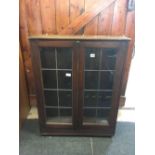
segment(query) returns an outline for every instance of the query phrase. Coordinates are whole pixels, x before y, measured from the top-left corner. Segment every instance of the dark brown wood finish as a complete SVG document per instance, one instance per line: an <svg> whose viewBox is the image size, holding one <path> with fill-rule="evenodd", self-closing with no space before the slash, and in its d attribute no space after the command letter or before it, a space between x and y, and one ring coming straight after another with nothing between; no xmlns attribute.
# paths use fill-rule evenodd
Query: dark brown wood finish
<svg viewBox="0 0 155 155"><path fill-rule="evenodd" d="M112 125L114 129L116 126L117 113L118 111L120 98L121 96L121 90L123 82L123 76L125 68L125 64L127 51L128 47L128 42L122 41L117 53L116 70L115 76L114 79L113 93L112 100L112 109L110 114L110 118L109 120L111 127Z"/></svg>
<svg viewBox="0 0 155 155"><path fill-rule="evenodd" d="M114 134L115 130L117 115L119 105L119 101L121 94L122 82L126 57L126 53L127 51L129 38L121 37L107 37L103 36L97 37L81 37L77 38L70 36L65 37L65 36L60 37L48 36L46 39L46 36L33 36L35 37L30 37L32 50L32 58L34 73L36 88L38 104L38 108L40 124L41 132L42 135L70 135L93 136L111 136ZM72 91L73 95L72 102L72 124L47 124L45 114L45 103L44 98L42 77L40 69L40 54L39 52L41 47L59 47L63 48L68 47L72 48L72 75L73 73L72 82ZM83 124L83 117L84 95L84 74L85 54L86 48L90 48L112 48L117 51L116 64L112 94L112 105L108 119L108 124L103 125L97 124Z"/></svg>
<svg viewBox="0 0 155 155"><path fill-rule="evenodd" d="M72 60L73 70L73 82L72 80L73 86L73 101L72 105L73 109L73 116L72 114L73 118L73 125L74 129L77 129L78 127L78 115L79 111L78 102L78 83L79 85L78 78L79 62L78 63L79 58L78 51L79 53L78 48L79 46L77 45L73 47L73 60L72 58L73 62Z"/></svg>
<svg viewBox="0 0 155 155"><path fill-rule="evenodd" d="M83 102L84 96L83 92L84 86L84 79L83 81L84 75L84 51L85 53L83 45L81 43L79 50L79 79L78 84L79 82L78 90L79 88L78 100L79 116L78 115L79 121L78 119L79 128L83 127L82 126L83 120L83 108L84 100Z"/></svg>
<svg viewBox="0 0 155 155"><path fill-rule="evenodd" d="M40 63L40 56L38 52L40 51L39 48L38 43L37 45L37 40L33 40L32 42L31 40L31 50L33 51L32 54L32 61L33 69L35 80L35 85L37 97L37 102L38 110L39 118L40 128L40 132L42 132L42 131L45 126L46 119L45 116L44 98L43 92L42 89L43 91L43 86L41 76L42 78L40 68L41 61Z"/></svg>

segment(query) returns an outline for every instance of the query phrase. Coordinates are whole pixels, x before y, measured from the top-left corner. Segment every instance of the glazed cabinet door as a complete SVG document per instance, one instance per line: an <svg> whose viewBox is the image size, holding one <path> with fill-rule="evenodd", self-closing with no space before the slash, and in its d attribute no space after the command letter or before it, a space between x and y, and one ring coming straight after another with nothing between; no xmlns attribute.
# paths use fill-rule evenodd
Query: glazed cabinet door
<svg viewBox="0 0 155 155"><path fill-rule="evenodd" d="M34 74L36 81L36 85L38 92L37 91L38 102L38 106L40 122L43 126L49 126L57 128L61 128L61 126L64 128L73 128L74 124L74 98L76 91L73 87L77 87L74 85L76 78L74 81L73 71L75 76L77 71L75 65L74 67L73 62L77 62L74 60L76 56L76 51L75 53L72 41L49 41L51 42L43 41L32 41L33 55L32 55L34 66Z"/></svg>
<svg viewBox="0 0 155 155"><path fill-rule="evenodd" d="M81 43L80 62L80 69L81 71L79 83L79 108L80 114L79 118L81 119L79 125L80 123L81 128L86 128L90 127L91 129L96 128L103 128L113 126L115 126L115 124L117 113L119 97L120 93L121 81L122 74L125 55L125 49L126 45L124 43L116 42L102 42L98 41L98 42L85 41Z"/></svg>

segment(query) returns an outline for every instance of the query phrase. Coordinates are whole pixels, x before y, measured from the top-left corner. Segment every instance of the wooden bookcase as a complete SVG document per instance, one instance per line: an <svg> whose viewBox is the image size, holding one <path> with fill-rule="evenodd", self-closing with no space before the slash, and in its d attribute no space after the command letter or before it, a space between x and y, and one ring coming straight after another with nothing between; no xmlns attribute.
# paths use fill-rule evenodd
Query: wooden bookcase
<svg viewBox="0 0 155 155"><path fill-rule="evenodd" d="M43 35L41 36L33 36L29 37L31 44L33 68L34 73L39 115L40 129L42 135L72 135L95 136L112 136L115 131L116 121L122 84L122 81L126 56L128 46L129 38L120 36L121 37L95 36L47 36Z"/></svg>

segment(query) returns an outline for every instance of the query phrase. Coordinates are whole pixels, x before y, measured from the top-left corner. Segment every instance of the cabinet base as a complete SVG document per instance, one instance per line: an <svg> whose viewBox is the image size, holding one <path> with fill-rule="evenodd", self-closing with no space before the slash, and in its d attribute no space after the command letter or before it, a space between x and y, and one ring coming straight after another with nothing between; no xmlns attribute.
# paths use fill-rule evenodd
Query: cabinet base
<svg viewBox="0 0 155 155"><path fill-rule="evenodd" d="M47 129L42 129L40 133L43 136L84 136L88 137L86 136L95 137L110 137L114 136L115 132L114 130L89 130L88 129L86 130L83 129L79 130L75 129L77 130L72 129L68 130L69 129L64 130L66 129L53 129L55 130Z"/></svg>

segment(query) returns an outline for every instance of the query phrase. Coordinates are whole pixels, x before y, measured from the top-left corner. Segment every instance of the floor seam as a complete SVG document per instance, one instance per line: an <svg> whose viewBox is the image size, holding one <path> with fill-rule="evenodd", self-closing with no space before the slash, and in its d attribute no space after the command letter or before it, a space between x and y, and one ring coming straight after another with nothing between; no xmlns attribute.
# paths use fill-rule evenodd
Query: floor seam
<svg viewBox="0 0 155 155"><path fill-rule="evenodd" d="M93 146L93 138L90 138L90 142L92 155L94 155Z"/></svg>

